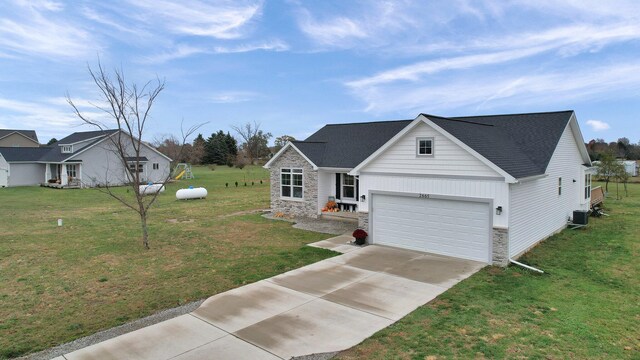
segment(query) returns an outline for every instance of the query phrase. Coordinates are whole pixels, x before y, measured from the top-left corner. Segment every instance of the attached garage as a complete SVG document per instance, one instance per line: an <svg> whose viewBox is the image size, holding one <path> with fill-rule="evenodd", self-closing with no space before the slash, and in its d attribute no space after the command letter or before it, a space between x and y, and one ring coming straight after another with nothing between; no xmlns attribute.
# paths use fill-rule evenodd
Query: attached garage
<svg viewBox="0 0 640 360"><path fill-rule="evenodd" d="M491 224L491 207L489 202L454 198L435 198L424 195L410 194L405 195L373 194L370 215L371 242L375 244L392 246L485 262L491 263L491 248L490 244Z"/></svg>

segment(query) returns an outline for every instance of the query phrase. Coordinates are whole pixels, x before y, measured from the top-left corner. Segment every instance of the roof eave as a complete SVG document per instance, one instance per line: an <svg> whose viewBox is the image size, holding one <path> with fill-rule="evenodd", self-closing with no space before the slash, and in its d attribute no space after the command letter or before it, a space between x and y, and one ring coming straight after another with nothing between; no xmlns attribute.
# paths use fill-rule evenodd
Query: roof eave
<svg viewBox="0 0 640 360"><path fill-rule="evenodd" d="M314 163L298 148L291 142L287 142L283 148L278 151L264 166L263 164L263 168L268 169L270 169L273 162L280 156L289 148L293 148L296 151L311 165L312 165L313 170L318 170L318 166Z"/></svg>

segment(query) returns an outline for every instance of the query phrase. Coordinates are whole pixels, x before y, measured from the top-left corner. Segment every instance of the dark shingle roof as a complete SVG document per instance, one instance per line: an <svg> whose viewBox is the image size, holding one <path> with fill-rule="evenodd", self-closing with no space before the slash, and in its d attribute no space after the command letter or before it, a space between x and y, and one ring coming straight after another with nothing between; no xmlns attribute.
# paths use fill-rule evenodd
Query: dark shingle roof
<svg viewBox="0 0 640 360"><path fill-rule="evenodd" d="M35 141L35 142L39 142L37 136L36 132L33 130L26 130L6 129L0 129L0 138L2 138L11 134L15 132L17 132Z"/></svg>
<svg viewBox="0 0 640 360"><path fill-rule="evenodd" d="M49 146L29 148L25 147L16 148L0 147L0 151L7 161L28 161L51 162L62 162L78 153L78 151L71 153L62 153L62 144L70 144L92 139L96 139L87 144L83 149L91 146L103 140L105 135L113 134L119 130L103 130L98 131L78 132L72 134Z"/></svg>
<svg viewBox="0 0 640 360"><path fill-rule="evenodd" d="M2 154L6 161L10 162L29 161L39 161L47 152L51 151L51 147L0 147L0 154Z"/></svg>
<svg viewBox="0 0 640 360"><path fill-rule="evenodd" d="M64 138L59 140L55 145L62 144L71 144L83 141L102 136L113 134L119 130L113 129L108 130L103 130L80 132L76 132Z"/></svg>
<svg viewBox="0 0 640 360"><path fill-rule="evenodd" d="M295 146L299 148L313 163L320 167L353 168L369 156L409 124L413 120L389 121L327 125L312 135L303 142L294 142Z"/></svg>
<svg viewBox="0 0 640 360"><path fill-rule="evenodd" d="M515 178L521 178L543 174L562 134L574 111L555 112L459 117L448 118L424 114L429 119ZM327 125L303 141L297 141L292 143L315 164L320 167L354 168L414 120L376 122Z"/></svg>
<svg viewBox="0 0 640 360"><path fill-rule="evenodd" d="M429 119L515 178L521 178L544 174L548 164L562 134L574 111L554 112L462 117L445 118L424 114Z"/></svg>

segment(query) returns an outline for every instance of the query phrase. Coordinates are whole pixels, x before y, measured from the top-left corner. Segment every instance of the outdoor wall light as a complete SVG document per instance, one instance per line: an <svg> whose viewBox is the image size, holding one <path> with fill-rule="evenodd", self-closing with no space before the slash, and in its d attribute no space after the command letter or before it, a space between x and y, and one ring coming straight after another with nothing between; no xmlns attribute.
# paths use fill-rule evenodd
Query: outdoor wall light
<svg viewBox="0 0 640 360"><path fill-rule="evenodd" d="M365 195L361 195L360 197L360 201L363 202L366 200L366 196Z"/></svg>
<svg viewBox="0 0 640 360"><path fill-rule="evenodd" d="M502 206L498 206L496 209L496 215L500 215L502 212Z"/></svg>

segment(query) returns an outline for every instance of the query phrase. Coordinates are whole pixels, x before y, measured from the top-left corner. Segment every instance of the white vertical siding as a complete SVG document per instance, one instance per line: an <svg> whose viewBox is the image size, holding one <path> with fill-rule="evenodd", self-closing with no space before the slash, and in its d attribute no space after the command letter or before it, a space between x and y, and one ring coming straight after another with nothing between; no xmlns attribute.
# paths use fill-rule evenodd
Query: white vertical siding
<svg viewBox="0 0 640 360"><path fill-rule="evenodd" d="M328 201L328 197L333 195L336 192L331 190L335 188L335 173L319 170L318 173L318 213L320 214L322 209Z"/></svg>
<svg viewBox="0 0 640 360"><path fill-rule="evenodd" d="M550 161L546 171L547 176L539 179L510 185L510 201L511 209L509 233L510 243L509 249L510 256L517 256L552 234L565 227L574 210L588 210L588 203L583 200L584 184L584 168L578 146L569 126L567 126ZM562 194L558 195L558 177L562 177Z"/></svg>
<svg viewBox="0 0 640 360"><path fill-rule="evenodd" d="M508 203L509 189L508 185L502 180L466 179L454 179L423 176L390 175L372 174L362 173L360 176L360 194L366 194L367 198L365 202L360 202L359 207L360 211L366 211L371 197L369 192L373 190L393 192L434 194L441 195L467 197L490 199L494 199L494 207L502 206L503 210L502 214L493 216L494 221L493 226L499 226L504 227L508 226L508 221L509 207Z"/></svg>
<svg viewBox="0 0 640 360"><path fill-rule="evenodd" d="M500 176L500 175L462 148L426 124L421 123L402 137L399 141L390 147L361 171L366 172L371 172L423 174L456 175L469 176ZM427 137L434 138L434 157L416 157L416 139L420 137Z"/></svg>

